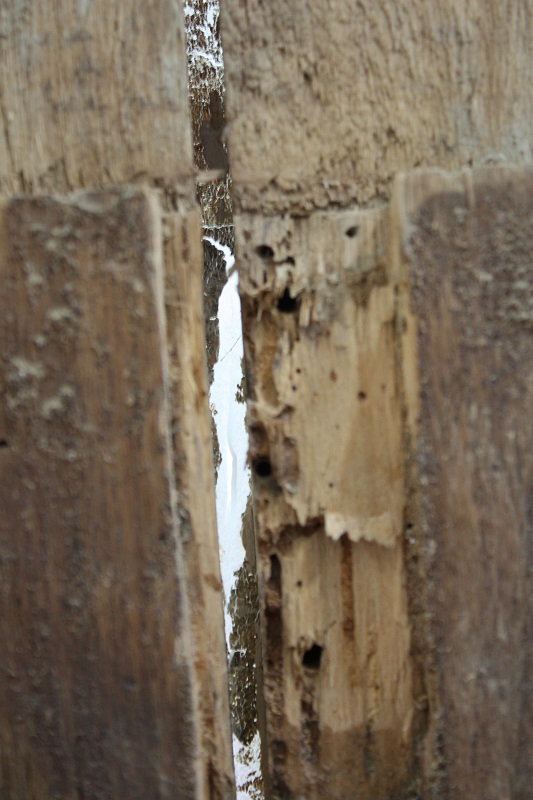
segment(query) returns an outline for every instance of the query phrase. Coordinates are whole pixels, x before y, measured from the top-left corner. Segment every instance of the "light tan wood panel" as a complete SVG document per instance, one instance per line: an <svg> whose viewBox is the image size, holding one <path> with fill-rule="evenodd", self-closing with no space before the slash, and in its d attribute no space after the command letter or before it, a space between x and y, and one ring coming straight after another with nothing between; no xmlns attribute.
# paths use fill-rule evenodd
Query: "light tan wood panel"
<svg viewBox="0 0 533 800"><path fill-rule="evenodd" d="M393 271L389 262L387 211L317 211L307 219L237 215L236 234L243 313L251 461L257 528L266 723L264 741L270 797L342 798L388 796L403 797L408 791L415 766L414 736L423 733L425 701L420 670L411 655L412 648L403 549L405 504L404 487L403 402L397 367L396 304Z"/></svg>
<svg viewBox="0 0 533 800"><path fill-rule="evenodd" d="M386 0L380 3L373 0L269 0L224 0L221 11L226 79L226 111L234 200L238 210L303 214L333 204L366 203L388 199L395 172L422 165L448 168L502 158L524 163L532 163L533 55L533 5L530 0Z"/></svg>

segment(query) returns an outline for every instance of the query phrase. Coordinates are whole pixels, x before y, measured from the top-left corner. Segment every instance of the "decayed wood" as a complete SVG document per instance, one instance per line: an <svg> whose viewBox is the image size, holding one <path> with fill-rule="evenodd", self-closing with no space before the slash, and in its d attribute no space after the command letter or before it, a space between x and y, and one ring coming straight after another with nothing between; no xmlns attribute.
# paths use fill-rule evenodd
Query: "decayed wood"
<svg viewBox="0 0 533 800"><path fill-rule="evenodd" d="M533 781L533 704L530 685L533 672L533 411L533 289L531 209L533 205L533 170L496 168L450 175L440 172L412 173L397 180L392 211L397 222L396 258L401 291L400 312L403 318L405 379L411 434L411 538L415 541L428 582L424 600L432 646L428 658L428 673L435 676L430 697L431 734L426 745L427 782L437 784L433 796L496 800L505 797L527 800Z"/></svg>
<svg viewBox="0 0 533 800"><path fill-rule="evenodd" d="M395 172L422 165L450 168L504 157L519 162L531 162L533 91L533 3L508 0L399 0L384 2L341 0L297 0L288 4L285 0L224 0L221 11L226 80L226 111L234 200L237 210L256 210L267 215L287 211L300 214L334 204L364 203L388 197Z"/></svg>
<svg viewBox="0 0 533 800"><path fill-rule="evenodd" d="M2 267L0 387L1 427L0 472L1 655L0 660L0 794L7 799L64 797L119 798L195 798L202 795L201 725L197 716L188 599L176 495L171 434L172 402L166 339L160 210L154 194L126 190L79 194L62 201L49 198L5 200L0 212L0 263Z"/></svg>
<svg viewBox="0 0 533 800"><path fill-rule="evenodd" d="M250 449L258 536L258 566L263 632L263 661L266 725L267 780L271 797L403 797L411 783L416 754L411 741L423 730L423 684L410 654L411 644L403 553L404 475L402 403L396 367L395 296L388 256L386 211L317 212L307 219L266 218L239 214L236 224L249 394Z"/></svg>
<svg viewBox="0 0 533 800"><path fill-rule="evenodd" d="M48 3L7 1L0 10L0 58L2 65L0 80L0 194L9 195L18 193L55 192L134 181L148 181L164 187L173 203L179 195L194 198L192 155L182 5L171 0L141 6L134 0L120 0L111 4L105 0L52 0Z"/></svg>

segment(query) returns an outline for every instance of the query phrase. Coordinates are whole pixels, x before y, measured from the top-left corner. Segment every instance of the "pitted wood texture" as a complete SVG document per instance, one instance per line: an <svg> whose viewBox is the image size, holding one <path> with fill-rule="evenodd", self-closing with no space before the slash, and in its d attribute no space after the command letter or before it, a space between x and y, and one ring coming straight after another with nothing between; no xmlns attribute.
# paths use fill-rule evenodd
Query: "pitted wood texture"
<svg viewBox="0 0 533 800"><path fill-rule="evenodd" d="M533 57L533 2L509 0L445 0L401 0L397 2L302 0L295 1L227 0L222 4L221 17L226 77L226 112L235 209L271 214L289 212L300 215L331 205L363 204L388 198L396 171L423 165L451 169L493 158L532 163Z"/></svg>
<svg viewBox="0 0 533 800"><path fill-rule="evenodd" d="M187 798L232 796L219 790L214 766L204 756L204 722L198 707L198 652L209 645L194 640L190 606L193 581L201 593L204 587L197 572L191 578L182 543L184 528L176 487L175 464L185 446L174 425L173 365L169 363L164 298L161 216L155 193L124 189L99 193L79 193L67 199L37 198L5 201L1 209L0 262L2 266L0 388L0 562L2 577L0 716L0 794L7 799L64 797L111 798ZM227 726L226 709L214 708L212 726ZM212 658L220 657L220 682L224 681L224 653L209 641ZM217 620L206 620L206 627L223 622L219 603ZM191 267L181 250L180 271ZM217 768L231 772L231 762Z"/></svg>
<svg viewBox="0 0 533 800"><path fill-rule="evenodd" d="M172 203L180 196L191 202L194 191L185 45L181 4L172 0L140 5L132 0L120 0L111 4L105 0L52 0L46 3L9 0L0 9L0 57L2 65L0 80L0 193L6 195L56 192L142 180L164 187Z"/></svg>
<svg viewBox="0 0 533 800"><path fill-rule="evenodd" d="M260 524L275 533L292 519L302 527L318 518L324 519L326 534L336 540L345 533L353 542L364 539L392 547L401 531L403 508L403 461L400 410L395 384L394 347L394 288L387 274L387 215L380 211L359 213L352 211L315 213L310 219L272 218L238 215L236 224L244 313L253 328L248 334L250 382L249 422L252 434L250 456L257 475L268 461L283 495L283 512L278 503L257 505Z"/></svg>
<svg viewBox="0 0 533 800"><path fill-rule="evenodd" d="M404 472L402 408L396 364L394 287L389 269L387 215L380 211L351 211L318 212L302 220L242 215L236 217L236 236L243 315L248 391L248 414L258 550L259 591L262 617L263 675L266 710L266 778L271 798L292 798L406 796L414 766L413 731L420 732L417 704L424 706L417 668L413 662L403 552L404 508Z"/></svg>
<svg viewBox="0 0 533 800"><path fill-rule="evenodd" d="M533 289L531 209L533 205L533 170L496 168L453 175L437 172L412 173L397 180L394 203L400 230L404 276L410 300L403 311L415 317L407 338L416 333L418 381L408 386L408 394L416 395L418 408L411 417L415 446L411 455L418 471L419 520L410 535L419 539L429 583L426 605L432 643L429 666L437 675L437 695L431 698L432 739L428 741L428 763L440 760L436 797L448 797L527 800L533 780L533 706L531 690L533 663L533 513Z"/></svg>

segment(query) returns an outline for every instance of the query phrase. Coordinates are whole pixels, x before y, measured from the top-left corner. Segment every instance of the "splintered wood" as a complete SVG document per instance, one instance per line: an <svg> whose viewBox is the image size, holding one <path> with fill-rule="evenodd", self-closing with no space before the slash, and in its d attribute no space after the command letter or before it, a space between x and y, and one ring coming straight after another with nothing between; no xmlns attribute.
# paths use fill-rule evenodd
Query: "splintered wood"
<svg viewBox="0 0 533 800"><path fill-rule="evenodd" d="M236 226L249 390L250 449L258 535L258 562L264 629L264 680L271 790L273 797L368 797L393 793L398 797L409 781L415 705L402 537L404 508L402 409L396 373L394 288L388 264L386 211L316 213L308 219L237 217Z"/></svg>

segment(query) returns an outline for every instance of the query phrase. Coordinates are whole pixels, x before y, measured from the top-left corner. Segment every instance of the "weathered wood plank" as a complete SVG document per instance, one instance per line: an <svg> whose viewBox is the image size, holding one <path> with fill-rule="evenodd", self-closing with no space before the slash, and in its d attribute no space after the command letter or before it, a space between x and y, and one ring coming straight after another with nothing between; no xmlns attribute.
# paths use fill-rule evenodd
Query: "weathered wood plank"
<svg viewBox="0 0 533 800"><path fill-rule="evenodd" d="M289 212L301 215L332 204L367 203L388 198L395 172L422 165L452 169L491 158L530 163L532 149L533 69L533 5L531 0L470 0L396 0L389 2L338 0L269 0L224 0L221 15L226 81L226 114L235 206L237 210L258 211L264 214Z"/></svg>
<svg viewBox="0 0 533 800"><path fill-rule="evenodd" d="M88 186L102 187L127 182L154 185L160 189L160 203L178 213L168 224L165 272L167 288L168 344L171 349L170 378L166 380L174 449L166 455L174 460L178 495L178 534L191 541L182 549L182 588L194 608L194 618L183 623L191 628L187 656L193 667L190 691L200 715L196 746L203 751L191 760L185 747L175 754L189 764L189 777L204 797L231 797L232 768L227 701L225 649L222 632L222 604L214 523L210 446L205 436L206 394L203 372L202 323L196 318L202 261L194 184L182 5L171 0L141 5L125 0L115 3L57 0L44 4L9 1L0 8L0 56L4 67L0 79L0 193L59 193ZM141 390L158 392L158 376L149 371L139 378ZM101 386L112 414L114 398L109 394L112 387ZM191 303L190 309L175 293L175 285ZM123 318L118 314L114 316L118 335ZM96 315L90 322L100 326L101 318ZM98 342L99 331L89 330ZM41 281L37 271L31 280Z"/></svg>
<svg viewBox="0 0 533 800"><path fill-rule="evenodd" d="M0 59L3 67L0 77L0 193L4 195L65 192L84 187L103 186L125 182L144 181L163 186L174 204L179 196L194 197L192 153L182 6L172 0L139 6L134 0L121 0L110 5L106 0L52 0L48 3L8 1L0 9Z"/></svg>
<svg viewBox="0 0 533 800"><path fill-rule="evenodd" d="M409 322L404 347L414 470L410 490L418 500L413 507L411 537L417 544L427 582L424 602L430 622L427 672L436 676L430 698L432 736L428 738L426 762L440 765L437 775L437 796L495 800L506 797L524 800L530 796L533 779L533 704L530 684L533 671L533 326L533 289L531 209L533 205L533 170L496 168L450 175L440 172L412 173L397 179L393 212L397 220L403 274L402 313Z"/></svg>
<svg viewBox="0 0 533 800"><path fill-rule="evenodd" d="M166 348L160 211L154 194L127 190L80 194L63 201L48 198L5 200L1 210L0 263L2 267L0 380L2 419L0 462L0 559L2 574L0 783L2 798L90 797L95 798L198 797L201 771L199 740L201 729L196 710L190 619L177 511L170 421L169 364Z"/></svg>
<svg viewBox="0 0 533 800"><path fill-rule="evenodd" d="M238 215L236 225L246 354L251 458L258 541L258 569L262 618L267 772L270 796L318 798L404 796L411 782L415 753L411 742L422 726L423 690L412 655L403 553L404 501L404 471L402 401L396 374L395 295L388 259L386 211L317 212L307 219L263 218L257 215Z"/></svg>

